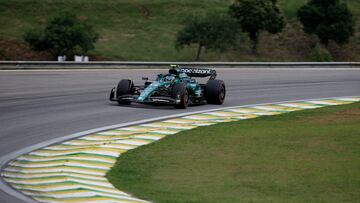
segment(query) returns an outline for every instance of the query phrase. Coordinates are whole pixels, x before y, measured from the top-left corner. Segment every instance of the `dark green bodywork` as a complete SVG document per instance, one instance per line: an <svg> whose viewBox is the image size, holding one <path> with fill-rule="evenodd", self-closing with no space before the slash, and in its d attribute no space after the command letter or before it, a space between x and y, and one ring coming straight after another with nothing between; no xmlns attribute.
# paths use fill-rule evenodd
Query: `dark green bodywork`
<svg viewBox="0 0 360 203"><path fill-rule="evenodd" d="M145 88L137 99L137 102L146 102L149 98L151 96L157 91L162 88L164 89L168 89L170 88L174 85L179 83L186 82L187 84L187 88L189 92L189 95L196 97L202 97L202 90L200 85L196 80L189 77L184 73L180 73L178 74L169 74L164 76L163 74L158 75L157 79L150 84L150 85Z"/></svg>

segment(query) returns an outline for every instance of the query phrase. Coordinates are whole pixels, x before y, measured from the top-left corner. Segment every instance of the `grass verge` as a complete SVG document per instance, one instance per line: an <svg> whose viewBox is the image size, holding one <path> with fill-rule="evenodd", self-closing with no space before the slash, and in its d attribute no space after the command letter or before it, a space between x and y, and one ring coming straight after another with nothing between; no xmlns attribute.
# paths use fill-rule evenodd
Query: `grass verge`
<svg viewBox="0 0 360 203"><path fill-rule="evenodd" d="M0 34L0 47L4 49L4 56L0 56L0 60L21 60L35 58L53 60L50 56L38 55L29 51L24 52L23 33L35 26L44 26L45 22L55 13L67 10L75 12L78 16L89 21L100 35L100 39L96 44L96 48L93 54L104 57L100 60L127 60L156 61L191 61L195 59L197 46L188 47L182 50L175 50L175 42L177 33L188 19L194 16L201 16L207 13L226 13L233 0L183 0L177 1L169 0L42 0L0 0L0 22L6 22L1 25ZM318 41L314 37L304 34L296 17L296 12L308 0L278 0L279 4L287 19L288 25L282 33L275 35L270 35L266 33L261 33L258 55L254 55L251 49L249 40L241 40L239 49L221 53L209 50L202 54L202 60L207 61L306 61L313 60L308 56ZM333 45L329 47L334 54L334 60L343 61L360 61L360 23L357 24L355 36L350 39L350 43L340 47ZM360 0L341 0L347 3L357 19L360 14Z"/></svg>
<svg viewBox="0 0 360 203"><path fill-rule="evenodd" d="M119 157L118 162L107 175L111 183L121 190L129 192L137 197L156 202L328 202L358 202L360 198L360 130L360 103L296 112L274 116L267 116L249 120L215 125L182 132L168 137L155 143L131 151Z"/></svg>

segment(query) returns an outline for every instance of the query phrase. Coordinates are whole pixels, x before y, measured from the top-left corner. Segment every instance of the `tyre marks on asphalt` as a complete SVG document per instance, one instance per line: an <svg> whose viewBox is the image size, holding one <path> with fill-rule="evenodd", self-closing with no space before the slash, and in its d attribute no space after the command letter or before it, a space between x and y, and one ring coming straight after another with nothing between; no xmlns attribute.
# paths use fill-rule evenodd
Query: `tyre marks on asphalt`
<svg viewBox="0 0 360 203"><path fill-rule="evenodd" d="M116 158L122 154L132 149L155 142L169 135L175 134L181 131L188 130L202 126L207 126L219 123L236 121L264 116L276 115L289 112L301 110L318 108L326 106L347 104L360 101L360 97L348 97L344 98L340 98L279 103L262 105L255 105L243 107L235 107L180 117L166 120L109 130L92 134L53 145L45 147L23 155L8 163L1 173L3 179L13 187L36 200L42 202L146 202L116 189L105 177L106 174L116 162Z"/></svg>

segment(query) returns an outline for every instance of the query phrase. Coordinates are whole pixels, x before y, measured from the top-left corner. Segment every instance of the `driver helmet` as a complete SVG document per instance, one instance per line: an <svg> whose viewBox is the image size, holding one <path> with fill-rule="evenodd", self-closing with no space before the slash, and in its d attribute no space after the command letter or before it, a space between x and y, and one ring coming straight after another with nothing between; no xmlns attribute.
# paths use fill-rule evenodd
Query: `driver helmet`
<svg viewBox="0 0 360 203"><path fill-rule="evenodd" d="M169 74L179 75L180 73L180 67L177 65L170 65Z"/></svg>

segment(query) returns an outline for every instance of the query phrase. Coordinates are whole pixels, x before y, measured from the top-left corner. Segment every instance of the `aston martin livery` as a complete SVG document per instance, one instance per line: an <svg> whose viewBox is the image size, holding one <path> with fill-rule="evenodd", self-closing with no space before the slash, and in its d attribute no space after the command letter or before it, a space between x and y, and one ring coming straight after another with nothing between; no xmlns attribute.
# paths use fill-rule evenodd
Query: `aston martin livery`
<svg viewBox="0 0 360 203"><path fill-rule="evenodd" d="M119 81L118 85L111 90L110 97L110 101L116 101L121 105L130 105L132 102L146 104L161 104L172 105L176 108L186 109L188 105L205 104L223 104L226 94L226 90L224 81L215 79L217 75L216 70L200 68L191 68L181 67L177 65L171 65L168 74L158 74L155 81L149 81L148 78L143 78L145 81L144 85L135 85L133 80L129 79L124 79ZM200 84L195 78L201 78L210 77L205 84Z"/></svg>

